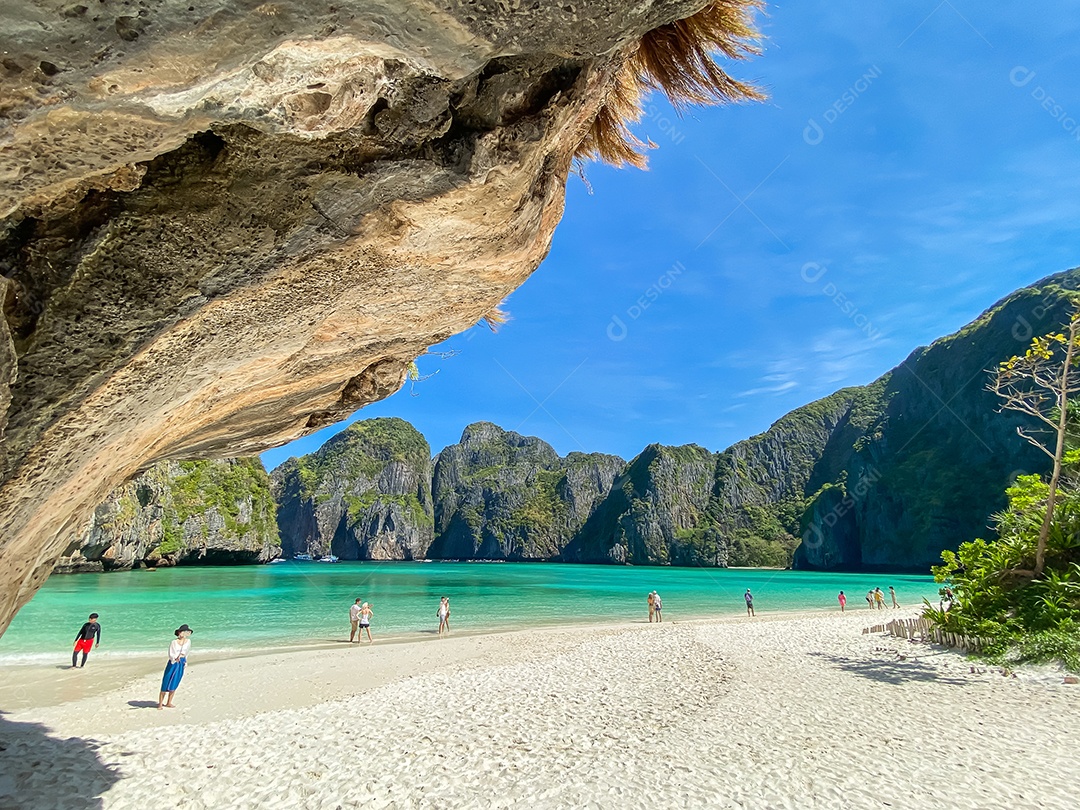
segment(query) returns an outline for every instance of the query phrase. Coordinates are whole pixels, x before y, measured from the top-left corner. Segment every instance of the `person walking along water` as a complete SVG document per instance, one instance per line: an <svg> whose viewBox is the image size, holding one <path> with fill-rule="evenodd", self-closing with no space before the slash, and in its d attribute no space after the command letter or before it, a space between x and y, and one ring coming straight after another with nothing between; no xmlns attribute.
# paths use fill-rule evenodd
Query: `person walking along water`
<svg viewBox="0 0 1080 810"><path fill-rule="evenodd" d="M885 609L886 607L884 593L879 586L873 592L873 597L875 605L877 609Z"/></svg>
<svg viewBox="0 0 1080 810"><path fill-rule="evenodd" d="M754 598L749 588L747 589L744 596L748 616L755 616L754 602Z"/></svg>
<svg viewBox="0 0 1080 810"><path fill-rule="evenodd" d="M76 668L78 656L82 655L80 667L84 667L89 653L94 646L100 644L101 631L97 613L91 613L78 632L74 642L71 668Z"/></svg>
<svg viewBox="0 0 1080 810"><path fill-rule="evenodd" d="M847 601L844 591L841 590L838 595L838 599L840 606L841 612L845 612L846 605Z"/></svg>
<svg viewBox="0 0 1080 810"><path fill-rule="evenodd" d="M440 605L437 614L439 621L438 635L442 635L444 629L449 634L449 598L444 596L440 601Z"/></svg>
<svg viewBox="0 0 1080 810"><path fill-rule="evenodd" d="M186 623L173 632L176 638L170 645L167 664L164 671L157 709L173 707L173 697L184 675L187 656L191 646L190 637L193 631Z"/></svg>
<svg viewBox="0 0 1080 810"><path fill-rule="evenodd" d="M888 589L891 598L892 604L893 609L899 609L900 607L897 600L896 593L894 587L890 585Z"/></svg>
<svg viewBox="0 0 1080 810"><path fill-rule="evenodd" d="M655 591L649 593L647 598L648 608L648 618L650 623L654 623L655 613Z"/></svg>
<svg viewBox="0 0 1080 810"><path fill-rule="evenodd" d="M658 593L654 591L653 594L653 604L657 622L662 622L662 601Z"/></svg>

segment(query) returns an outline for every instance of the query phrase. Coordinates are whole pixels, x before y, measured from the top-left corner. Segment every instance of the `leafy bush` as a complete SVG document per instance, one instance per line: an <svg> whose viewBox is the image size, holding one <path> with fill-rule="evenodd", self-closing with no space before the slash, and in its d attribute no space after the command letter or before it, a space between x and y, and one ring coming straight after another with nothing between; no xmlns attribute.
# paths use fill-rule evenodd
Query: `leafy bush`
<svg viewBox="0 0 1080 810"><path fill-rule="evenodd" d="M951 587L956 598L950 609L927 609L927 618L946 631L993 639L986 657L1002 662L1062 660L1069 669L1080 669L1080 492L1073 474L1059 492L1047 548L1045 576L1036 579L1031 575L1048 486L1038 475L1019 476L1015 485L1007 490L1008 508L992 517L999 538L991 542L981 539L963 543L956 552L945 551L942 555L943 564L932 569L936 580Z"/></svg>

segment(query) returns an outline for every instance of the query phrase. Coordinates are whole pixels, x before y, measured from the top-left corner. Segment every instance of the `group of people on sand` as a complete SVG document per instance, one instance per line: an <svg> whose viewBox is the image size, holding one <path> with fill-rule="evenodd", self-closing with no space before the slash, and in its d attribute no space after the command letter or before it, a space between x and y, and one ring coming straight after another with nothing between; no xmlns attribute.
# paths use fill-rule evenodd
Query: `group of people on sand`
<svg viewBox="0 0 1080 810"><path fill-rule="evenodd" d="M658 593L654 590L648 594L647 598L649 622L662 622L662 600ZM754 601L754 597L749 588L747 588L744 594L744 599L747 611L747 615L751 617L755 616Z"/></svg>
<svg viewBox="0 0 1080 810"><path fill-rule="evenodd" d="M649 622L662 622L662 601L655 590L648 594L647 600L649 613ZM878 587L867 592L866 599L869 607L873 609L886 609L885 592ZM755 617L754 596L748 587L743 595L748 617ZM894 586L888 586L888 592L893 609L900 609ZM846 612L847 598L842 589L838 595L838 599L841 611ZM949 595L950 605L952 600L952 593L950 590Z"/></svg>
<svg viewBox="0 0 1080 810"><path fill-rule="evenodd" d="M373 643L371 632L371 620L374 613L370 603L357 598L350 608L350 623L351 627L349 643L362 643L365 634L369 643ZM450 632L450 606L449 597L443 595L436 614L439 620L438 635Z"/></svg>
<svg viewBox="0 0 1080 810"><path fill-rule="evenodd" d="M360 643L366 632L368 643L373 643L370 629L371 619L373 612L370 603L357 598L354 605L350 607L350 619L351 627L349 643Z"/></svg>
<svg viewBox="0 0 1080 810"><path fill-rule="evenodd" d="M191 646L190 637L194 631L185 623L174 631L174 640L170 643L157 706L158 710L174 707L173 698L184 675L187 657ZM100 645L101 635L101 627L98 613L91 613L76 635L72 657L71 668L84 668L91 649Z"/></svg>
<svg viewBox="0 0 1080 810"><path fill-rule="evenodd" d="M658 593L654 590L648 594L647 598L649 622L662 622L662 601Z"/></svg>
<svg viewBox="0 0 1080 810"><path fill-rule="evenodd" d="M880 587L868 591L865 597L869 609L886 609L886 605L885 594ZM896 594L894 587L890 585L888 591L893 609L900 609ZM847 598L844 591L840 590L838 599L842 613L846 610Z"/></svg>

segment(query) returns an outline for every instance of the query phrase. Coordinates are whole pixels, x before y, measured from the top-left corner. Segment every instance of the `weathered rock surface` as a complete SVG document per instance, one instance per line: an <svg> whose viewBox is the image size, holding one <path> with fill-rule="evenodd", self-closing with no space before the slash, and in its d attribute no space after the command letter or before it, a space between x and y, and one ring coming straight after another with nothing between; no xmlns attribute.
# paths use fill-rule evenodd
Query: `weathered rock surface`
<svg viewBox="0 0 1080 810"><path fill-rule="evenodd" d="M860 416L850 424L858 431L831 441L804 490L803 510L799 523L801 542L794 558L797 567L857 569L900 568L923 570L940 561L940 552L978 536L988 536L989 515L1005 506L1004 490L1018 473L1045 473L1049 459L1017 435L1017 426L1033 426L1013 411L998 412L999 400L986 389L989 367L1026 349L1031 339L1065 324L1070 305L1066 294L1080 289L1080 269L1052 276L1007 297L958 332L913 352L901 365L861 392ZM783 472L757 455L755 462L765 475ZM807 407L819 408L826 400Z"/></svg>
<svg viewBox="0 0 1080 810"><path fill-rule="evenodd" d="M0 631L42 583L66 545L110 490L155 461L252 454L330 423L400 387L408 362L430 345L472 325L532 273L549 248L573 155L605 101L619 65L645 32L699 10L704 0L587 1L570 4L405 0L342 0L336 3L159 0L74 5L16 0L0 7L5 52L0 65L0 268L4 278L0 345Z"/></svg>
<svg viewBox="0 0 1080 810"><path fill-rule="evenodd" d="M715 542L708 552L684 542L685 533L702 523L710 500L715 466L715 454L695 445L671 447L654 444L649 446L623 468L607 496L562 556L568 561L629 563L633 564L724 565L726 558L724 544Z"/></svg>
<svg viewBox="0 0 1080 810"><path fill-rule="evenodd" d="M598 503L606 496L625 461L613 455L573 453L562 459L551 446L536 437L526 437L489 423L476 423L465 428L460 443L446 447L437 457L432 488L435 506L436 539L429 556L445 559L557 560L585 525Z"/></svg>
<svg viewBox="0 0 1080 810"><path fill-rule="evenodd" d="M141 564L161 566L200 563L220 565L265 562L279 555L279 543L270 480L258 458L223 461L161 462L113 492L95 511L89 527L65 549L55 570L61 573L126 569Z"/></svg>
<svg viewBox="0 0 1080 810"><path fill-rule="evenodd" d="M333 552L344 559L494 559L720 566L731 564L785 564L824 569L928 569L944 550L986 532L989 515L1003 505L1003 489L1016 473L1046 471L1044 456L1017 436L1018 415L996 412L997 402L985 388L987 367L1026 348L1029 339L1066 321L1070 293L1080 289L1080 269L1059 274L1009 296L959 332L915 351L903 364L868 386L844 389L785 415L767 431L716 454L697 446L650 446L628 463L612 455L573 453L562 459L549 444L483 422L471 425L431 463L427 441L400 418L358 422L312 455L287 461L272 474L285 554ZM122 508L111 502L99 511L99 523L113 524ZM133 545L154 518L129 523Z"/></svg>
<svg viewBox="0 0 1080 810"><path fill-rule="evenodd" d="M433 538L430 447L422 435L403 419L385 418L359 421L326 442L316 453L284 462L272 472L283 556L290 557L303 552L317 557L330 553L347 560L395 560L424 559Z"/></svg>

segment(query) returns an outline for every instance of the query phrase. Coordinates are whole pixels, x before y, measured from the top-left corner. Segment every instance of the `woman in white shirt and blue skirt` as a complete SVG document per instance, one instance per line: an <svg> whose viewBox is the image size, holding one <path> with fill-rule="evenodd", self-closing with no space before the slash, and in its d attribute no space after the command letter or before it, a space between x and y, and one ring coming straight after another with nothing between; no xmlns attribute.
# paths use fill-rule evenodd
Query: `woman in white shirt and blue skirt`
<svg viewBox="0 0 1080 810"><path fill-rule="evenodd" d="M186 623L173 632L176 638L169 646L169 659L164 671L160 695L157 709L173 707L173 696L180 683L184 673L186 664L186 658L191 646L190 637L193 631Z"/></svg>

